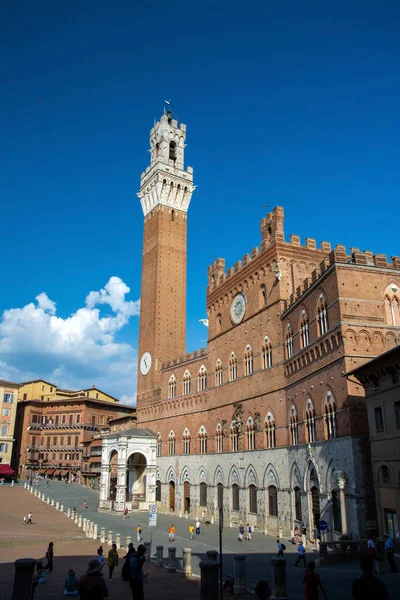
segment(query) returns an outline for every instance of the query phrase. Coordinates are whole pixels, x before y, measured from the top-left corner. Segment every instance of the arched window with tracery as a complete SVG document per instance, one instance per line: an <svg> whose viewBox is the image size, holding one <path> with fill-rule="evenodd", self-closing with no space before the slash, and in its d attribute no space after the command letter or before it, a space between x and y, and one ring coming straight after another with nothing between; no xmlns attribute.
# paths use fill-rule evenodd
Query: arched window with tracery
<svg viewBox="0 0 400 600"><path fill-rule="evenodd" d="M309 343L309 321L308 316L304 308L301 313L300 332L302 348L308 347Z"/></svg>
<svg viewBox="0 0 400 600"><path fill-rule="evenodd" d="M249 417L247 421L246 427L247 441L247 446L248 450L255 450L255 426L252 417Z"/></svg>
<svg viewBox="0 0 400 600"><path fill-rule="evenodd" d="M223 371L222 364L220 359L218 359L216 363L215 376L215 384L217 387L222 385L223 381Z"/></svg>
<svg viewBox="0 0 400 600"><path fill-rule="evenodd" d="M285 343L286 349L286 355L288 359L292 358L293 356L293 332L290 323L288 323L286 329L286 339Z"/></svg>
<svg viewBox="0 0 400 600"><path fill-rule="evenodd" d="M239 448L239 429L238 424L234 419L231 424L231 448L232 452L237 452Z"/></svg>
<svg viewBox="0 0 400 600"><path fill-rule="evenodd" d="M229 377L231 382L235 381L237 378L237 361L234 351L233 353L232 351L231 356L229 363Z"/></svg>
<svg viewBox="0 0 400 600"><path fill-rule="evenodd" d="M296 409L294 405L292 405L290 412L290 423L289 427L290 429L290 433L291 445L297 445L298 443L298 418Z"/></svg>
<svg viewBox="0 0 400 600"><path fill-rule="evenodd" d="M260 286L260 308L267 306L267 291L265 283Z"/></svg>
<svg viewBox="0 0 400 600"><path fill-rule="evenodd" d="M396 284L392 283L386 288L385 293L385 309L387 325L396 326L400 325L400 290Z"/></svg>
<svg viewBox="0 0 400 600"><path fill-rule="evenodd" d="M307 440L310 444L316 441L316 433L315 418L316 416L314 406L311 398L308 397L306 407L306 420Z"/></svg>
<svg viewBox="0 0 400 600"><path fill-rule="evenodd" d="M219 453L223 452L223 432L222 427L220 423L217 424L216 433L216 452Z"/></svg>
<svg viewBox="0 0 400 600"><path fill-rule="evenodd" d="M337 437L337 427L336 408L336 404L332 392L328 390L325 397L325 404L324 408L325 416L326 431L327 439L332 439Z"/></svg>
<svg viewBox="0 0 400 600"><path fill-rule="evenodd" d="M171 375L168 386L169 388L169 398L175 398L176 396L176 379L174 375Z"/></svg>
<svg viewBox="0 0 400 600"><path fill-rule="evenodd" d="M159 433L157 433L156 449L156 453L157 457L161 457L162 455L162 441L161 434Z"/></svg>
<svg viewBox="0 0 400 600"><path fill-rule="evenodd" d="M250 345L246 345L245 360L245 372L246 376L254 374L253 373L253 353L251 348Z"/></svg>
<svg viewBox="0 0 400 600"><path fill-rule="evenodd" d="M173 430L171 430L168 437L168 441L169 453L170 456L174 456L175 454L175 447L176 439L175 434Z"/></svg>
<svg viewBox="0 0 400 600"><path fill-rule="evenodd" d="M206 369L204 365L202 365L199 371L198 376L198 391L205 391L207 387L207 373Z"/></svg>
<svg viewBox="0 0 400 600"><path fill-rule="evenodd" d="M198 436L199 436L199 444L200 454L206 454L207 452L207 434L206 430L204 426L201 426Z"/></svg>
<svg viewBox="0 0 400 600"><path fill-rule="evenodd" d="M265 336L264 341L263 348L262 346L263 365L263 369L267 369L272 367L272 346L270 340L268 336Z"/></svg>
<svg viewBox="0 0 400 600"><path fill-rule="evenodd" d="M185 455L189 455L190 453L190 444L191 440L190 431L186 427L184 431L183 434L183 454Z"/></svg>
<svg viewBox="0 0 400 600"><path fill-rule="evenodd" d="M276 446L275 421L273 416L271 412L268 412L266 417L265 424L266 439L267 443L267 448L275 448Z"/></svg>
<svg viewBox="0 0 400 600"><path fill-rule="evenodd" d="M326 300L323 294L321 293L318 300L317 315L319 335L320 336L324 335L328 331L329 327L328 318L328 309Z"/></svg>
<svg viewBox="0 0 400 600"><path fill-rule="evenodd" d="M187 369L184 374L183 381L183 394L186 395L190 394L191 390L191 378L190 373Z"/></svg>

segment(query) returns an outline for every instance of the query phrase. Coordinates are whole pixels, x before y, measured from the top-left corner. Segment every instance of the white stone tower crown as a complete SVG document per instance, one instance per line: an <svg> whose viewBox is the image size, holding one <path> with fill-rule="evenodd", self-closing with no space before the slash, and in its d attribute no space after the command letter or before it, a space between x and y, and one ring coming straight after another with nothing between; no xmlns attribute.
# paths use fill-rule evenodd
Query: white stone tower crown
<svg viewBox="0 0 400 600"><path fill-rule="evenodd" d="M150 146L151 160L150 165L141 176L140 192L137 194L140 199L143 212L145 216L158 205L164 205L180 211L187 212L194 189L193 180L193 170L190 166L184 169L184 154L186 134L186 125L182 124L178 127L178 121L173 119L170 110L166 112L150 131Z"/></svg>

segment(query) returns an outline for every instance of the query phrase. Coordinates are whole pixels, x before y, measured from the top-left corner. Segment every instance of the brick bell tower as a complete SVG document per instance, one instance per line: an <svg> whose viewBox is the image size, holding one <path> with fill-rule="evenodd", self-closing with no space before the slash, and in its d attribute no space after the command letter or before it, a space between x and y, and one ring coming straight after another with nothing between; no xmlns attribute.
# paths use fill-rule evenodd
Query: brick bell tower
<svg viewBox="0 0 400 600"><path fill-rule="evenodd" d="M184 156L186 133L186 125L178 123L170 111L166 112L150 131L150 165L141 176L139 196L144 216L144 235L143 240L141 293L137 406L139 413L141 400L160 396L160 374L161 362L186 353L186 304L187 212L194 189L193 180L193 171L191 167L184 168Z"/></svg>

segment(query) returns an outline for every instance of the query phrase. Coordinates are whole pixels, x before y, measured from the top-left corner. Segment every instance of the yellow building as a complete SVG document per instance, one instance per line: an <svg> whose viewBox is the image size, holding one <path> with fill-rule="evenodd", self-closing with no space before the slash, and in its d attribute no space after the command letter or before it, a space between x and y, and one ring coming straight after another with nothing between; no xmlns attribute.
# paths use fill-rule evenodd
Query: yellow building
<svg viewBox="0 0 400 600"><path fill-rule="evenodd" d="M13 446L15 439L14 434L18 393L19 384L6 381L0 379L0 463L3 469L6 465L10 465L11 461ZM2 470L0 468L0 476Z"/></svg>
<svg viewBox="0 0 400 600"><path fill-rule="evenodd" d="M83 396L112 403L117 403L118 399L100 390L94 385L91 388L78 390L70 390L59 388L56 385L45 380L40 379L21 383L19 386L18 402L25 401L35 400L50 401L58 399L75 398Z"/></svg>

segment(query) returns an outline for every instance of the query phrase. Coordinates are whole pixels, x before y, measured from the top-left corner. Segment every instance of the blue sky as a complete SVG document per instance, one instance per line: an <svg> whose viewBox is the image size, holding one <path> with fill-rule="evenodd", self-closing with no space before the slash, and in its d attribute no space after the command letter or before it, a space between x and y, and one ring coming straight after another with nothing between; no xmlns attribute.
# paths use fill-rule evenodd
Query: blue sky
<svg viewBox="0 0 400 600"><path fill-rule="evenodd" d="M18 380L42 376L73 388L95 384L131 402L136 388L136 360L143 218L138 197L140 175L148 163L149 129L162 112L164 98L172 99L179 120L188 124L186 164L193 165L196 188L189 211L188 274L188 351L205 345L207 331L197 320L205 316L206 267L219 255L231 266L260 241L259 221L275 204L285 207L285 232L308 236L392 255L398 254L399 144L399 2L330 2L208 1L139 3L126 0L71 2L5 0L0 7L0 185L2 246L0 312L0 377Z"/></svg>

